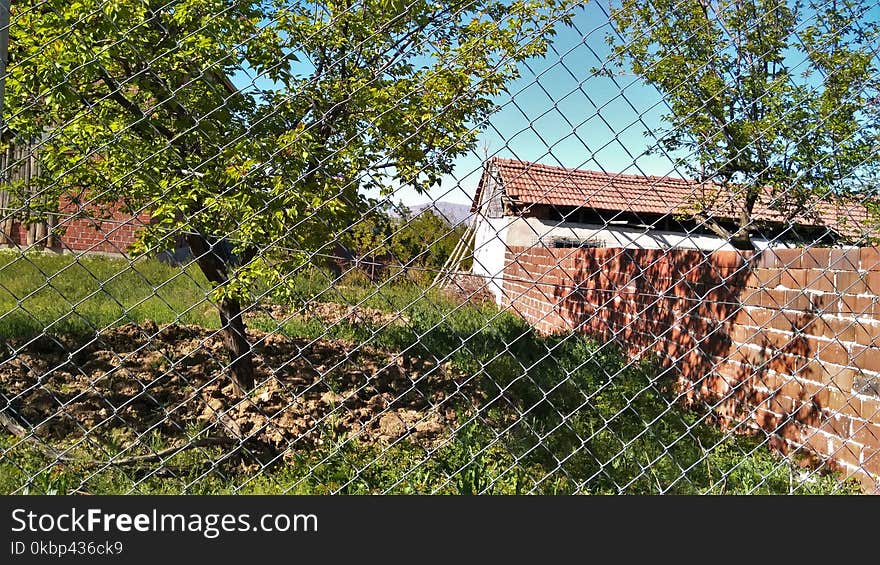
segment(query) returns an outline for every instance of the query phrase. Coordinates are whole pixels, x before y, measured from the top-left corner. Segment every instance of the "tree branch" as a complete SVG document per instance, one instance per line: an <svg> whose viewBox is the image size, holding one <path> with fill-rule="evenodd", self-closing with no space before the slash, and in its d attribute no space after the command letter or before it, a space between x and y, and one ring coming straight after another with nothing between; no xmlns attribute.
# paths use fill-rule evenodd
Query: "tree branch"
<svg viewBox="0 0 880 565"><path fill-rule="evenodd" d="M696 217L702 220L703 225L718 236L728 240L731 240L735 235L724 228L713 218L703 211L702 211L695 214Z"/></svg>
<svg viewBox="0 0 880 565"><path fill-rule="evenodd" d="M171 142L175 137L175 133L160 124L151 122L141 108L122 94L121 87L109 74L105 69L101 68L99 74L102 79L110 90L109 96L125 110L137 119L136 124L140 130L144 126L151 128Z"/></svg>
<svg viewBox="0 0 880 565"><path fill-rule="evenodd" d="M158 461L163 461L183 451L191 449L211 446L235 444L241 443L237 439L224 437L207 437L181 445L167 448L150 454L134 456L120 459L111 458L108 462L96 461L91 461L86 464L91 467L109 465L120 466L147 463Z"/></svg>

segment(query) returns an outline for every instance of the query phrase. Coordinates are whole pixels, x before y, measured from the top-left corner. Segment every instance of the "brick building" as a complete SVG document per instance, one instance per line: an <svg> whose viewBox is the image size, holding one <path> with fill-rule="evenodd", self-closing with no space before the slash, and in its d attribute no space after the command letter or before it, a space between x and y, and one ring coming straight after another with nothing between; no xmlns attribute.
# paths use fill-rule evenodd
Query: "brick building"
<svg viewBox="0 0 880 565"><path fill-rule="evenodd" d="M722 227L735 231L743 199L718 185L670 177L629 175L563 168L493 157L487 162L470 210L475 214L474 273L490 279L490 288L500 303L505 252L514 247L615 247L635 249L700 249L706 251L733 250L728 240L715 234L696 210L701 211ZM768 191L761 196L752 214L754 229L751 239L756 248L814 245L839 245L863 237L863 227L867 225L867 210L857 202L819 203L795 214L784 212L784 203Z"/></svg>

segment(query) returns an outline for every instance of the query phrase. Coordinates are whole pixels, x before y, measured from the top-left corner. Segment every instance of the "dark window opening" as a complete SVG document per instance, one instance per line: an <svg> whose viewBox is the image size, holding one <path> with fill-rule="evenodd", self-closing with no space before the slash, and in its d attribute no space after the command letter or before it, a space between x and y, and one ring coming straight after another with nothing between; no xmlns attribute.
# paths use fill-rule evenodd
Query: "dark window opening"
<svg viewBox="0 0 880 565"><path fill-rule="evenodd" d="M591 238L582 240L573 238L555 238L552 242L552 246L555 248L598 248L603 246L602 242L596 239Z"/></svg>

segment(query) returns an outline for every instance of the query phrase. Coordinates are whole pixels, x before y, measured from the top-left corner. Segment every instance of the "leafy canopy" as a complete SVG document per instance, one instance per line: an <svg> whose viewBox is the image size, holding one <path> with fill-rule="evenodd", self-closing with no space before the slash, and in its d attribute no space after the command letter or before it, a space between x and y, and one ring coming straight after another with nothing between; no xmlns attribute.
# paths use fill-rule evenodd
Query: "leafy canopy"
<svg viewBox="0 0 880 565"><path fill-rule="evenodd" d="M356 258L367 261L366 270L372 273L378 271L392 278L398 277L401 271L406 272L409 279L425 283L430 282L444 266L467 231L467 227L463 222L454 224L440 212L428 208L415 212L402 205L394 208L378 204L348 231L340 241Z"/></svg>
<svg viewBox="0 0 880 565"><path fill-rule="evenodd" d="M610 16L621 37L611 38L613 64L630 69L660 91L672 111L665 117L670 127L657 148L682 156L678 164L694 177L740 187L739 199L744 212L739 227L745 230L762 187L770 187L778 209L794 215L821 196L859 188L854 178L875 176L880 162L880 81L874 49L878 41L878 21L869 14L870 6L859 0L810 1L794 0L653 0L649 2L623 0Z"/></svg>
<svg viewBox="0 0 880 565"><path fill-rule="evenodd" d="M225 237L232 241L236 259L223 265L229 280L220 285L230 296L243 294L250 281L284 280L281 273L350 224L362 212L364 188L388 192L403 183L427 190L452 169L454 159L474 146L478 127L493 110L493 99L516 74L519 61L544 54L556 23L571 21L566 0L456 0L444 3L421 0L332 0L306 3L289 0L24 0L13 4L6 117L18 139L39 139L43 167L39 187L54 212L52 200L66 194L95 205L114 206L121 200L132 210L149 209L153 222L142 235L140 249L169 247L177 233L195 233L211 247Z"/></svg>

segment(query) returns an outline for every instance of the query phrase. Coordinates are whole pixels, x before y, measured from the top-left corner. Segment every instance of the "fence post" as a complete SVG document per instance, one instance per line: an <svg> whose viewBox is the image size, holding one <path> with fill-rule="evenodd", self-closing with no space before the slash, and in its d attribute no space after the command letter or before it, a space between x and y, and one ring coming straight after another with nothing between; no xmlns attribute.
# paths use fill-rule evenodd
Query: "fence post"
<svg viewBox="0 0 880 565"><path fill-rule="evenodd" d="M0 139L1 141L6 130L6 124L4 116L4 100L8 50L8 43L10 20L10 0L0 0ZM5 215L5 209L8 205L8 195L0 188L0 244L12 243L12 223ZM3 151L3 157L0 161L0 186L6 184L7 172L11 160L7 151Z"/></svg>
<svg viewBox="0 0 880 565"><path fill-rule="evenodd" d="M10 20L10 4L11 0L0 0L0 136L6 130L6 123L3 116L5 111L4 105L5 83L7 70L8 44Z"/></svg>

